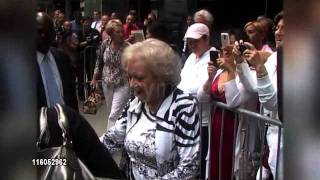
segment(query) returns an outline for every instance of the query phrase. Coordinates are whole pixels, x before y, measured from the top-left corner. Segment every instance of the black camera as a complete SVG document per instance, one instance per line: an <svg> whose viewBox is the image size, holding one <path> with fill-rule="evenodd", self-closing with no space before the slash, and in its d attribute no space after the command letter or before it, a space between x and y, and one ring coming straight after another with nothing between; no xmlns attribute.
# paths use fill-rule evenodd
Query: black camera
<svg viewBox="0 0 320 180"><path fill-rule="evenodd" d="M91 43L92 41L93 40L91 35L87 36L86 39L87 43Z"/></svg>
<svg viewBox="0 0 320 180"><path fill-rule="evenodd" d="M242 55L243 53L247 48L244 44L245 43L241 43L240 45L239 43L239 50Z"/></svg>
<svg viewBox="0 0 320 180"><path fill-rule="evenodd" d="M218 67L217 59L219 58L219 52L217 51L211 50L210 53L210 60L216 68L217 67Z"/></svg>
<svg viewBox="0 0 320 180"><path fill-rule="evenodd" d="M89 34L91 35L86 36L86 40L87 44L91 44L90 45L94 44L98 44L99 40L99 36L97 35Z"/></svg>

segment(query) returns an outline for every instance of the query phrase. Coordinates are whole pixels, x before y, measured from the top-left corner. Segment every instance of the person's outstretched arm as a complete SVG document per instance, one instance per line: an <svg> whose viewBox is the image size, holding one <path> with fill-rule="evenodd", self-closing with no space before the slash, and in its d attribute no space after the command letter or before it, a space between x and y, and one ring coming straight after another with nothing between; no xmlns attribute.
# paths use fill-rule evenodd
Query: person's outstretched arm
<svg viewBox="0 0 320 180"><path fill-rule="evenodd" d="M101 177L105 177L119 179L123 177L122 173L108 151L100 141L95 131L85 119L77 112L72 109L67 107L63 107L64 113L68 119L69 125L69 129L72 141L74 151L79 158L88 168L92 172L94 176ZM51 108L48 111L48 125L50 133L50 138L49 147L60 146L62 143L62 132L58 124L57 115L55 109Z"/></svg>

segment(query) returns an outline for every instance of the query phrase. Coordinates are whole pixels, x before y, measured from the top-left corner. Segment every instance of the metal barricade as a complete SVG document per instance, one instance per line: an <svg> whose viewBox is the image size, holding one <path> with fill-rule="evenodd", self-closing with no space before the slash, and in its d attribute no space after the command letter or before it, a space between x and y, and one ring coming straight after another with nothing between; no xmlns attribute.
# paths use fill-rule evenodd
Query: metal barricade
<svg viewBox="0 0 320 180"><path fill-rule="evenodd" d="M222 113L221 118L222 118L220 135L219 147L219 180L226 180L222 176L222 166L223 158L222 154L223 152L224 134L225 123L226 111L231 111L234 115L234 123L233 138L232 161L231 180L237 179L242 180L249 180L251 179L245 176L246 172L249 167L246 166L249 164L253 166L255 174L253 179L256 179L256 176L258 177L257 179L262 179L262 163L264 152L265 136L267 131L265 127L271 126L275 126L278 128L277 149L277 157L275 180L278 179L279 168L280 148L281 138L282 124L280 120L271 118L245 109L237 108L231 108L227 105L223 103L219 102L212 102L213 112L212 110L211 120L214 115L217 109L221 109ZM257 156L256 161L251 159L250 162L247 162L249 155L248 150L244 148L246 133L247 133L245 129L241 129L237 135L238 130L236 125L245 117L251 117L245 119L252 123L254 121L262 123L263 127L260 133L261 141L260 150L259 154L251 155L255 157ZM237 138L243 139L240 148L241 152L239 160L239 174L235 174L235 156L236 142ZM211 127L213 126L209 123L209 136L211 137L213 136ZM258 168L260 173L258 176L257 175ZM209 167L211 166L212 162L209 162ZM238 134L241 137L237 137ZM213 142L213 146L216 144ZM212 123L210 119L209 122ZM211 160L211 157L208 158ZM210 173L209 178L210 180ZM238 178L235 177L238 176Z"/></svg>
<svg viewBox="0 0 320 180"><path fill-rule="evenodd" d="M83 87L85 99L86 98L88 97L90 87L91 79L93 75L96 61L97 57L97 51L98 47L97 46L89 45L90 46L86 46L83 51L81 56L83 56L83 82L79 82L82 83L83 83Z"/></svg>

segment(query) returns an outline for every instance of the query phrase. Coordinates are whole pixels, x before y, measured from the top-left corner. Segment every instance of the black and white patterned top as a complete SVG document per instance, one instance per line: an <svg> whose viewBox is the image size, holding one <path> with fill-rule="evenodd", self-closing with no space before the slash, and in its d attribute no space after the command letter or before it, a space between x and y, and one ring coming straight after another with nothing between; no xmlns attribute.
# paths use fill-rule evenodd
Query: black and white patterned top
<svg viewBox="0 0 320 180"><path fill-rule="evenodd" d="M136 98L130 101L115 125L104 134L101 139L103 143L111 152L119 149L125 147L130 159L129 166L135 179L174 179L178 180L183 179L196 179L198 175L200 162L199 156L200 152L200 121L198 111L198 106L195 98L183 92L179 89L175 89L162 103L159 109L155 115L151 115L145 105ZM133 177L128 178L133 180Z"/></svg>
<svg viewBox="0 0 320 180"><path fill-rule="evenodd" d="M154 179L158 177L157 170L157 165L155 157L156 154L155 149L155 143L156 121L156 117L150 113L149 109L146 104L144 104L141 115L140 119L131 129L127 134L124 145L129 157L132 164L132 171L135 179Z"/></svg>

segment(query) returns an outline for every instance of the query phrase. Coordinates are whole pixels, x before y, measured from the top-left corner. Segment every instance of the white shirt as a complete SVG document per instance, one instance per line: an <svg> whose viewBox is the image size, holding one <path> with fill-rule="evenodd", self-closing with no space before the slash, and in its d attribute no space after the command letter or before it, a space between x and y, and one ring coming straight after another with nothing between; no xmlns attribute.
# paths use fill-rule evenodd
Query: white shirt
<svg viewBox="0 0 320 180"><path fill-rule="evenodd" d="M277 93L276 95L277 87L277 54L278 53L274 52L268 58L265 64L264 64L266 69L269 75L261 78L256 78L256 75L251 73L247 63L245 62L241 62L243 63L237 65L237 70L239 77L245 88L249 91L255 92L259 92L259 99L262 104L264 108L264 114L266 115L268 114L272 116L270 117L276 118L277 116Z"/></svg>
<svg viewBox="0 0 320 180"><path fill-rule="evenodd" d="M157 122L157 117L151 114L148 107L144 104L141 116L138 122L128 131L124 144L129 157L132 164L132 173L135 179L139 180L150 179L157 179L158 177L156 155L155 138Z"/></svg>
<svg viewBox="0 0 320 180"><path fill-rule="evenodd" d="M46 55L48 57L49 63L53 71L56 82L58 86L60 96L64 105L63 90L62 83L59 71L58 70L56 63L52 54L50 50L49 50ZM49 96L47 86L45 75L46 75L45 71L42 65L41 65L44 59L45 55L46 54L40 53L42 52L37 51L37 61L39 66L42 79L42 81L44 86L46 97L47 102L48 106L50 104L49 100Z"/></svg>
<svg viewBox="0 0 320 180"><path fill-rule="evenodd" d="M197 96L198 89L204 85L208 78L208 74L207 69L208 63L210 60L210 50L216 50L216 48L212 47L204 53L201 57L197 57L194 53L190 54L181 72L181 81L179 85L178 84L178 88L188 93L190 93L196 96ZM202 113L202 125L207 126L209 117L210 115L210 104L208 103L201 103Z"/></svg>
<svg viewBox="0 0 320 180"><path fill-rule="evenodd" d="M92 22L91 27L93 29L95 29L99 31L100 33L101 27L101 21L99 20L100 21L96 21Z"/></svg>

